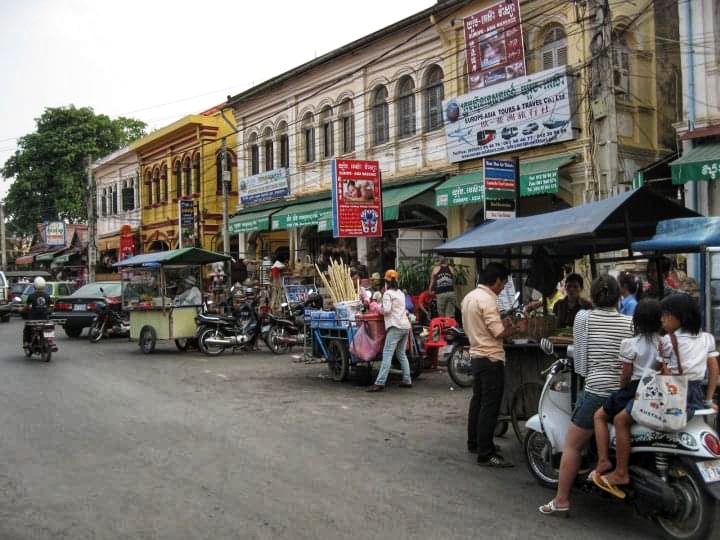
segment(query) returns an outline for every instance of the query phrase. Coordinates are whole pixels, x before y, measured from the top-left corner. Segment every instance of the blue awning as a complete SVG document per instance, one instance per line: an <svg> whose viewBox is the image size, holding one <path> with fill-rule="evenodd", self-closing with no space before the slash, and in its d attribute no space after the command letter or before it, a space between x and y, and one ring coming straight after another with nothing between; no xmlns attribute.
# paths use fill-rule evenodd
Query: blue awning
<svg viewBox="0 0 720 540"><path fill-rule="evenodd" d="M706 247L720 247L720 217L698 217L692 218L677 219L662 221L657 225L656 234L648 240L633 242L632 247L634 251L649 252L697 252Z"/></svg>
<svg viewBox="0 0 720 540"><path fill-rule="evenodd" d="M646 188L640 188L617 196L567 209L532 216L486 222L463 234L431 250L446 255L491 254L504 254L508 248L540 245L544 245L550 253L576 257L593 253L598 253L629 248L632 240L649 238L654 234L657 223L662 220L686 217L697 217L697 213Z"/></svg>

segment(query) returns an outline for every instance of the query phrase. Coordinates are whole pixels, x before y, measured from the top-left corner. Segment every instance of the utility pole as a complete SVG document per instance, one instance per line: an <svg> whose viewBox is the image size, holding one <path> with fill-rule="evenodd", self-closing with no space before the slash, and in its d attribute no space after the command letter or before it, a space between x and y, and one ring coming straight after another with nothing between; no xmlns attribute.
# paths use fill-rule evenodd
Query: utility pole
<svg viewBox="0 0 720 540"><path fill-rule="evenodd" d="M88 248L87 252L88 262L88 283L95 282L96 252L96 221L95 208L96 202L95 191L95 187L91 167L91 158L87 157L87 181L88 219Z"/></svg>
<svg viewBox="0 0 720 540"><path fill-rule="evenodd" d="M228 209L229 186L231 179L230 177L231 173L227 169L227 145L226 140L224 137L222 141L221 158L222 180L223 206L223 242L224 254L230 256L229 222ZM231 281L231 274L232 266L229 262L227 265L228 270L226 273L227 284L229 285Z"/></svg>
<svg viewBox="0 0 720 540"><path fill-rule="evenodd" d="M0 242L1 264L2 269L4 272L7 268L6 241L5 223L4 202L0 202Z"/></svg>

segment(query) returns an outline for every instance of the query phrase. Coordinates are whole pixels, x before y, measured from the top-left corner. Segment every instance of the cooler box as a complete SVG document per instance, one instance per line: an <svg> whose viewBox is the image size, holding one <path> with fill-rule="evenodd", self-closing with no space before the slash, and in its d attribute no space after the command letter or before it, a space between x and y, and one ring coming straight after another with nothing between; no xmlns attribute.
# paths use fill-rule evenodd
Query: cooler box
<svg viewBox="0 0 720 540"><path fill-rule="evenodd" d="M336 313L333 311L321 311L315 311L311 313L311 328L315 329L322 328L334 328L336 325Z"/></svg>
<svg viewBox="0 0 720 540"><path fill-rule="evenodd" d="M338 321L340 326L347 327L350 325L350 321L355 321L357 315L362 313L363 304L359 301L346 301L344 302L337 302L334 306Z"/></svg>

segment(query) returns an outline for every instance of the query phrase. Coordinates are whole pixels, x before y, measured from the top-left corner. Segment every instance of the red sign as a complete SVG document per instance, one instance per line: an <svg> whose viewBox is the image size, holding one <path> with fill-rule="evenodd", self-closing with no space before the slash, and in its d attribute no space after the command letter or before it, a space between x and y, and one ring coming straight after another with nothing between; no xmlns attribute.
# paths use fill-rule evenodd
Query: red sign
<svg viewBox="0 0 720 540"><path fill-rule="evenodd" d="M127 258L132 257L135 253L135 238L129 225L123 225L120 231L120 249L119 260L123 260Z"/></svg>
<svg viewBox="0 0 720 540"><path fill-rule="evenodd" d="M381 237L383 233L382 218L382 204L381 175L378 161L353 160L339 159L332 162L332 191L333 213L333 229L334 237Z"/></svg>
<svg viewBox="0 0 720 540"><path fill-rule="evenodd" d="M474 90L525 75L524 51L519 0L502 1L464 19L466 57L470 89Z"/></svg>

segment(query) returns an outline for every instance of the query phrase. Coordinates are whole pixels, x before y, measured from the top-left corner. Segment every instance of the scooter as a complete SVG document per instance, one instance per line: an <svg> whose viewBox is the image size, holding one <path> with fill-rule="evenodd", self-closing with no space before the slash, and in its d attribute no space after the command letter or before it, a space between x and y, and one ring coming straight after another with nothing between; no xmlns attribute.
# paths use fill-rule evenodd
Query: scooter
<svg viewBox="0 0 720 540"><path fill-rule="evenodd" d="M263 336L267 336L265 340L271 351L276 354L284 354L290 352L293 346L302 346L310 341L309 328L305 320L305 309L322 309L322 296L310 289L306 302L292 305L286 302L280 304L284 314L279 317L268 315L269 328L265 335L265 324L263 328Z"/></svg>
<svg viewBox="0 0 720 540"><path fill-rule="evenodd" d="M234 312L234 316L228 316L209 313L207 309L203 309L195 319L198 326L197 337L199 347L202 352L210 356L220 355L227 348L234 349L252 347L256 344L257 338L260 334L260 323L254 306L248 302L243 302Z"/></svg>
<svg viewBox="0 0 720 540"><path fill-rule="evenodd" d="M88 332L88 337L91 342L95 343L100 341L102 337L111 335L124 336L129 336L130 330L130 326L129 321L124 318L107 303L98 303L96 316Z"/></svg>
<svg viewBox="0 0 720 540"><path fill-rule="evenodd" d="M705 419L715 413L712 409L698 411L681 432L657 432L636 423L631 429L630 484L622 487L626 494L625 500L634 506L638 514L652 519L659 527L666 538L690 540L709 538L720 511L720 441L716 432ZM542 351L556 359L546 372L547 376L538 407L539 412L527 421L523 448L530 472L541 485L555 490L559 479L559 466L565 435L569 426L577 384L572 369L573 347L568 347L567 358L558 358L550 340L542 339L541 344ZM596 452L591 449L586 454L576 481L577 486L588 492L606 495L586 477L596 462ZM611 453L614 449L615 437L614 427L610 426Z"/></svg>
<svg viewBox="0 0 720 540"><path fill-rule="evenodd" d="M58 348L55 342L55 321L45 320L27 320L24 326L30 328L28 345L24 347L24 352L28 358L37 353L46 363L51 361L52 352L57 352Z"/></svg>

